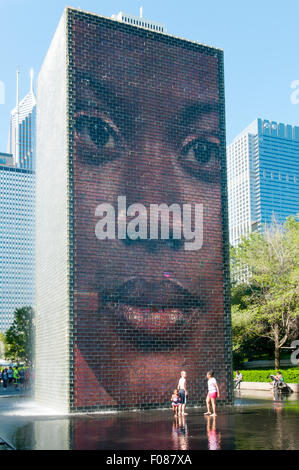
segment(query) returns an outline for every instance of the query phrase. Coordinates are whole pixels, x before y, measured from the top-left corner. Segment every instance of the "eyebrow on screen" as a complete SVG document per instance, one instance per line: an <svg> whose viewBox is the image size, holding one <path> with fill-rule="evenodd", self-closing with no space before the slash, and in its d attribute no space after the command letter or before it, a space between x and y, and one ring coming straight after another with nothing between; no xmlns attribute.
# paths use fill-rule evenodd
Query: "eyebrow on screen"
<svg viewBox="0 0 299 470"><path fill-rule="evenodd" d="M129 110L128 104L122 100L122 98L113 90L110 89L111 85L108 85L99 80L95 79L87 73L83 72L76 73L76 79L84 80L88 81L88 85L95 94L97 98L105 104L108 108L117 109L122 109L128 112Z"/></svg>
<svg viewBox="0 0 299 470"><path fill-rule="evenodd" d="M212 113L212 112L219 113L219 106L215 103L206 103L196 102L186 106L182 111L177 117L177 124L186 126L190 126L193 123Z"/></svg>
<svg viewBox="0 0 299 470"><path fill-rule="evenodd" d="M132 108L131 103L126 102L118 95L116 91L111 90L111 85L103 83L103 81L95 79L89 74L85 72L77 72L76 78L82 80L88 81L88 85L95 94L98 99L106 105L108 111L112 110L114 114L118 115L118 110L121 114L125 113L127 125L130 125L129 122L134 122L134 118L136 114L136 107ZM186 107L171 119L174 128L179 129L189 128L200 119L202 119L213 112L219 114L219 106L216 102L210 103L204 103L199 101L186 105ZM218 132L212 131L212 133L218 136ZM111 118L116 118L116 116L111 116Z"/></svg>

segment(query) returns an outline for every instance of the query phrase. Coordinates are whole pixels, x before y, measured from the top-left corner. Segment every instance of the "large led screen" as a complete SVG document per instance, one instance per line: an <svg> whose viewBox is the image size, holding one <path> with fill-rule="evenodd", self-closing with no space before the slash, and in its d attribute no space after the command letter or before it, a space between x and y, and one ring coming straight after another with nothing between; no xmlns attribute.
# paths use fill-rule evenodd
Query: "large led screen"
<svg viewBox="0 0 299 470"><path fill-rule="evenodd" d="M194 404L203 400L206 392L206 370L214 369L223 399L227 401L228 339L225 294L225 194L222 54L219 50L101 17L75 12L69 17L69 86L70 138L72 151L74 312L73 325L74 369L74 408L120 408L170 405L171 394L177 386L181 371L187 371L188 404Z"/></svg>

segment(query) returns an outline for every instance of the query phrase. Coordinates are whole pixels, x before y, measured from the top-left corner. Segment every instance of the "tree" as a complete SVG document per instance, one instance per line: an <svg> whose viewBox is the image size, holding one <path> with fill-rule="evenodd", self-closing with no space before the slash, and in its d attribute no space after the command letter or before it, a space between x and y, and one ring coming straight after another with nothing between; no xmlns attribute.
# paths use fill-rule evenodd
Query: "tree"
<svg viewBox="0 0 299 470"><path fill-rule="evenodd" d="M279 369L280 355L280 349L289 341L297 337L298 331L299 307L299 221L290 216L282 227L274 221L270 227L266 227L263 233L254 232L247 237L242 239L241 243L231 251L233 277L237 278L237 272L244 273L247 269L247 282L242 285L234 284L232 288L232 303L233 333L235 344L245 339L262 338L267 338L274 344L275 358L275 367Z"/></svg>
<svg viewBox="0 0 299 470"><path fill-rule="evenodd" d="M18 362L23 361L27 364L32 366L34 355L34 312L32 307L24 307L15 309L13 325L6 331L5 338L5 343L6 347L5 358Z"/></svg>
<svg viewBox="0 0 299 470"><path fill-rule="evenodd" d="M253 286L243 283L237 284L233 282L231 290L232 331L233 343L233 364L236 369L240 368L245 358L252 358L266 353L271 354L273 348L268 338L258 336L251 326L252 319L248 313L249 307L252 300L252 292Z"/></svg>

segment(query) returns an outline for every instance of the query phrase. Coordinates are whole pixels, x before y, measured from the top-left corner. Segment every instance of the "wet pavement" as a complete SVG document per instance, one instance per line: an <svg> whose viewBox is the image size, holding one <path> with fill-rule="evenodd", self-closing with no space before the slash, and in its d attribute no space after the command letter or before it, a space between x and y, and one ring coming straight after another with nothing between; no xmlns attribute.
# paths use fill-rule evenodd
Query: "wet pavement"
<svg viewBox="0 0 299 470"><path fill-rule="evenodd" d="M295 394L283 399L274 400L270 392L251 392L237 391L235 395L235 406L218 408L218 416L206 418L203 414L204 408L189 409L186 418L173 419L172 410L163 410L109 413L99 413L70 416L61 416L53 410L42 408L28 397L0 397L0 438L8 444L17 449L55 450L66 449L121 450L188 450L205 449L217 450L238 449L299 450L299 395Z"/></svg>

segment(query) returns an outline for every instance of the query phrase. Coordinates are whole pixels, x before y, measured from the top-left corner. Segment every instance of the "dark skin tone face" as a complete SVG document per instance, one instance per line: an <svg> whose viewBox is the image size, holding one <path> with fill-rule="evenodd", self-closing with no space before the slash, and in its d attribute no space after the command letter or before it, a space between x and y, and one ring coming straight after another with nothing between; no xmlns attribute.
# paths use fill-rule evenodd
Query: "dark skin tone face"
<svg viewBox="0 0 299 470"><path fill-rule="evenodd" d="M219 141L219 113L217 99L217 59L186 51L184 55L163 45L159 49L149 42L148 51L137 41L131 44L129 39L120 51L112 48L109 56L105 43L96 46L100 64L90 72L88 65L77 70L76 79L75 144L75 228L78 239L76 253L76 293L78 301L78 317L80 323L80 308L89 314L89 337L94 349L92 357L84 352L84 339L78 341L78 348L94 375L111 397L111 403L127 402L131 399L122 393L123 389L141 403L147 402L149 394L154 394L158 402L169 399L169 391L176 384L182 367L187 371L189 384L196 378L200 359L208 347L205 343L212 313L214 321L220 321L223 314L221 201ZM133 240L128 239L98 240L95 234L96 223L95 208L102 203L109 203L116 208L118 196L126 196L127 204L142 203L149 212L149 204L203 204L203 244L200 250L190 251L184 250L184 240L172 240L170 231L170 240ZM204 67L207 59L215 74L208 77ZM119 39L115 35L111 40L117 44Z"/></svg>

